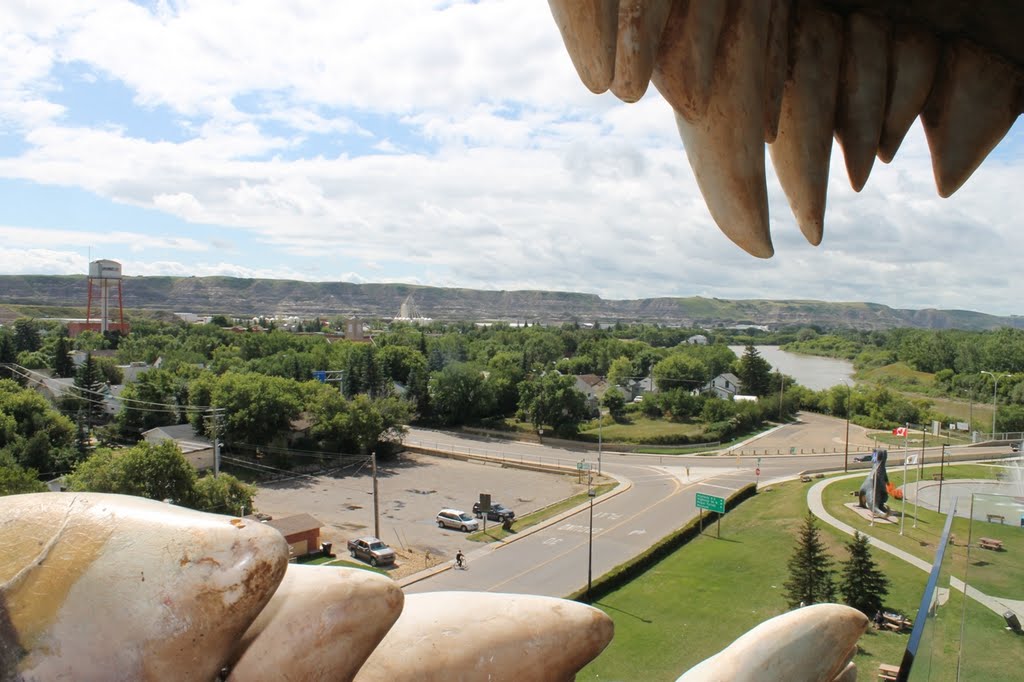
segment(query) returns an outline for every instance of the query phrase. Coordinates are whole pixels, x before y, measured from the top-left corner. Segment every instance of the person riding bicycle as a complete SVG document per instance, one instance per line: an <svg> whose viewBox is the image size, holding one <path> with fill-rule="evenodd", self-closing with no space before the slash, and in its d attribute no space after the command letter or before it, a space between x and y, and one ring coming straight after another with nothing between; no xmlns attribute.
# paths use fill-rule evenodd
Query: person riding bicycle
<svg viewBox="0 0 1024 682"><path fill-rule="evenodd" d="M456 567L459 568L465 568L465 556L459 549L455 557Z"/></svg>

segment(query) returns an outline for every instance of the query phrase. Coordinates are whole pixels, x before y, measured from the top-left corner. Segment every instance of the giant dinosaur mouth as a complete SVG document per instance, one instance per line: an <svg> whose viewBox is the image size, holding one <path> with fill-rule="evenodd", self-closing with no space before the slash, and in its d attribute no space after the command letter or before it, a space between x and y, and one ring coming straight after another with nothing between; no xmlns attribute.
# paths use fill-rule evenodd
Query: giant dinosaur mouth
<svg viewBox="0 0 1024 682"><path fill-rule="evenodd" d="M962 186L1004 136L1024 108L1024 3L1015 0L708 0L548 0L580 80L595 94L610 90L624 102L639 101L651 81L673 108L678 129L707 208L726 236L752 255L768 258L774 254L770 233L763 144L767 143L774 168L801 231L814 246L822 241L833 136L841 145L851 186L859 192L868 180L875 157L890 163L915 118L920 117L929 145L938 193L947 198Z"/></svg>

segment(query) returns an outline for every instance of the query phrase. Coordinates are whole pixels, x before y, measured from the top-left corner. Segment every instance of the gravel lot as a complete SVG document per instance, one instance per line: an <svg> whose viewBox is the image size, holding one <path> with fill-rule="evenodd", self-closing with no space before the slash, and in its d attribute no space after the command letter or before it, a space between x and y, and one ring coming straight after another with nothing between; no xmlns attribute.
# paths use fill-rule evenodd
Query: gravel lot
<svg viewBox="0 0 1024 682"><path fill-rule="evenodd" d="M391 573L397 577L452 558L459 547L468 552L475 544L466 541L465 533L437 528L435 516L440 509L449 507L470 512L480 493L491 493L493 502L500 502L513 509L520 516L585 490L587 485L577 483L574 475L549 474L404 452L396 461L379 463L378 470L381 538L398 552L400 566ZM345 543L350 538L373 533L372 475L368 463L360 467L352 467L333 476L305 477L261 486L255 500L256 509L277 518L302 513L309 513L323 523L321 540L335 543L333 551L340 557L347 556Z"/></svg>

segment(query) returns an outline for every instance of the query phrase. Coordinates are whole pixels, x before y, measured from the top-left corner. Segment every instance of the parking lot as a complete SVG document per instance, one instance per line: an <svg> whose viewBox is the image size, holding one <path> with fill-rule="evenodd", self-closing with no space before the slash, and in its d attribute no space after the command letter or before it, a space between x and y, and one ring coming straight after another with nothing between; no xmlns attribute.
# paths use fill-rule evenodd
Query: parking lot
<svg viewBox="0 0 1024 682"><path fill-rule="evenodd" d="M575 475L556 475L405 452L398 460L378 463L380 538L399 552L399 562L417 562L416 571L435 561L451 559L459 548L468 551L474 543L467 543L464 532L438 529L434 516L443 508L453 508L470 512L480 493L491 493L493 502L499 502L513 509L518 517L585 490L586 484L578 484ZM351 467L333 476L306 477L260 486L255 502L257 510L277 518L302 513L310 514L323 523L321 540L334 543L334 553L344 556L347 539L374 533L372 478L369 464Z"/></svg>

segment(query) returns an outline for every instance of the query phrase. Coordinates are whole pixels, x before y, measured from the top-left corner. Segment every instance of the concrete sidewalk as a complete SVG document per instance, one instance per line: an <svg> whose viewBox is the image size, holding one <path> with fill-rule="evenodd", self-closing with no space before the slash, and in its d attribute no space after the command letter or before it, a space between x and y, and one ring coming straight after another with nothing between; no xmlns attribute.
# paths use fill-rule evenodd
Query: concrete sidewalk
<svg viewBox="0 0 1024 682"><path fill-rule="evenodd" d="M927 573L931 572L932 564L888 543L881 541L860 529L856 529L834 517L826 510L822 500L822 492L826 486L838 480L844 480L852 478L863 478L864 472L844 476L824 479L813 485L808 491L807 501L809 509L814 515L830 525L852 536L856 530L868 538L871 545L903 560ZM951 586L982 604L1001 616L1008 609L1015 610L1013 606L1019 606L1020 602L995 598L965 584L961 579L951 576L950 581Z"/></svg>

